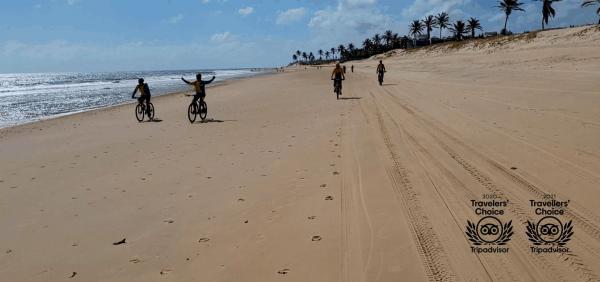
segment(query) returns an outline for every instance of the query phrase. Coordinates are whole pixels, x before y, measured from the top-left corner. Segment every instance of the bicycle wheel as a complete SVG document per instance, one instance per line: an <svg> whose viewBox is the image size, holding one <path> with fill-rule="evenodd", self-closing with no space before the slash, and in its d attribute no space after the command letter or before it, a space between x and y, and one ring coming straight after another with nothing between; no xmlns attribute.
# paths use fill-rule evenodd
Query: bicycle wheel
<svg viewBox="0 0 600 282"><path fill-rule="evenodd" d="M202 101L201 105L200 106L200 113L199 113L202 120L205 120L207 116L207 112L208 110L206 102Z"/></svg>
<svg viewBox="0 0 600 282"><path fill-rule="evenodd" d="M339 86L336 86L335 93L336 91L336 99L339 100L340 92L341 91Z"/></svg>
<svg viewBox="0 0 600 282"><path fill-rule="evenodd" d="M195 103L191 103L188 108L188 118L191 123L193 123L195 122L197 113L198 113L197 108L197 104Z"/></svg>
<svg viewBox="0 0 600 282"><path fill-rule="evenodd" d="M142 122L144 118L145 113L144 112L144 108L142 104L138 104L135 109L136 120L137 118L138 122Z"/></svg>
<svg viewBox="0 0 600 282"><path fill-rule="evenodd" d="M155 112L154 107L152 103L149 103L148 118L151 120L155 119L154 118L154 116Z"/></svg>

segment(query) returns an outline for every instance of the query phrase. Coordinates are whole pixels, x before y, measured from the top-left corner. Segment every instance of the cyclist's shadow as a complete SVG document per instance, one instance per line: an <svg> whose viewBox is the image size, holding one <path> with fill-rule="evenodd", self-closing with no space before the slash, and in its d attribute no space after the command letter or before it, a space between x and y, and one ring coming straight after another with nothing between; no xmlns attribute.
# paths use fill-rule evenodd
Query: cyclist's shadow
<svg viewBox="0 0 600 282"><path fill-rule="evenodd" d="M228 122L237 121L235 120L223 120L211 118L207 118L207 119L196 122L197 123L203 124L206 123L219 123Z"/></svg>

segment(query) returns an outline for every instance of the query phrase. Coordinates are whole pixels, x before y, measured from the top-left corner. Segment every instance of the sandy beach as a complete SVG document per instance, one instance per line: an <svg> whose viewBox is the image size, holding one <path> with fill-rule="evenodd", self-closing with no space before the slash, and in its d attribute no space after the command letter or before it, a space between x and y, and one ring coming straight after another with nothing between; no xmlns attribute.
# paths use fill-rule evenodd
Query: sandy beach
<svg viewBox="0 0 600 282"><path fill-rule="evenodd" d="M160 122L136 122L133 103L0 130L0 280L5 281L528 281L597 281L600 277L600 103L600 32L597 27L583 27L457 44L451 43L346 63L355 66L354 73L348 72L341 101L332 93L331 67L287 68L286 72L232 81L208 89L209 122L190 124L185 113L191 98L179 93L152 99ZM559 220L572 223L574 233L567 244L568 253L533 253L526 231L528 221L537 222L541 217L529 203L552 195L556 201L569 201ZM472 202L495 194L497 201L508 201L500 220L512 223L513 233L506 253L474 253L467 232L468 221L476 222L483 216L475 214ZM377 85L375 68L380 57L388 69L383 86Z"/></svg>

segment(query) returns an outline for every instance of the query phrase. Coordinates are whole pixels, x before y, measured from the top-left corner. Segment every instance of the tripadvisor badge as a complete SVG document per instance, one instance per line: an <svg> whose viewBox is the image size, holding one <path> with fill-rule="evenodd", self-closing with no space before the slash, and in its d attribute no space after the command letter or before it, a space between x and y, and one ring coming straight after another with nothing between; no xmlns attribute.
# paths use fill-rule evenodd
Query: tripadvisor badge
<svg viewBox="0 0 600 282"><path fill-rule="evenodd" d="M569 248L564 245L571 240L572 235L574 234L572 220L563 224L557 216L564 215L566 208L568 208L570 201L560 201L556 200L556 195L552 194L544 194L541 200L530 200L530 206L534 211L536 215L543 216L537 222L527 220L526 234L529 240L534 245L530 247L532 253L540 254L541 253L565 253L569 252Z"/></svg>
<svg viewBox="0 0 600 282"><path fill-rule="evenodd" d="M467 220L466 233L468 240L472 243L471 250L474 253L507 253L509 248L505 246L511 239L513 233L512 220L507 222L502 222L496 215L504 215L504 209L508 206L508 201L497 201L495 195L483 195L488 201L478 201L472 200L471 203L477 215L495 214L482 217L477 223Z"/></svg>

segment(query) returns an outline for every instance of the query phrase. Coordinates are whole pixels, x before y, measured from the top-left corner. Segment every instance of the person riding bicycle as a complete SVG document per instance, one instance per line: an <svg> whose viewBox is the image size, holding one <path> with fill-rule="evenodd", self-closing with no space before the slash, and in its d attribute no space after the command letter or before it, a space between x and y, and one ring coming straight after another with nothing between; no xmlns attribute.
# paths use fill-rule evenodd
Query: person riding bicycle
<svg viewBox="0 0 600 282"><path fill-rule="evenodd" d="M381 79L382 81L383 79L384 74L386 71L384 64L383 65L382 60L380 60L378 67L377 65L377 69L376 71L379 77L380 75Z"/></svg>
<svg viewBox="0 0 600 282"><path fill-rule="evenodd" d="M332 80L334 80L334 91L339 82L339 84L340 90L342 87L342 80L345 80L345 77L344 72L339 63L337 63L336 66L333 71L331 77Z"/></svg>
<svg viewBox="0 0 600 282"><path fill-rule="evenodd" d="M144 83L144 80L145 79L141 78L138 80L138 84L134 90L132 94L132 99L136 98L135 97L135 95L139 90L140 94L140 96L137 101L141 104L143 104L145 100L145 105L146 113L149 114L150 109L150 105L151 95L149 87L147 83Z"/></svg>
<svg viewBox="0 0 600 282"><path fill-rule="evenodd" d="M212 77L212 79L206 81L202 80L202 76L199 72L196 76L196 81L191 82L186 80L182 77L181 79L186 83L194 86L195 92L194 99L193 97L192 103L196 103L199 98L201 103L204 102L204 97L205 99L206 95L205 85L209 84L215 80L215 76Z"/></svg>

